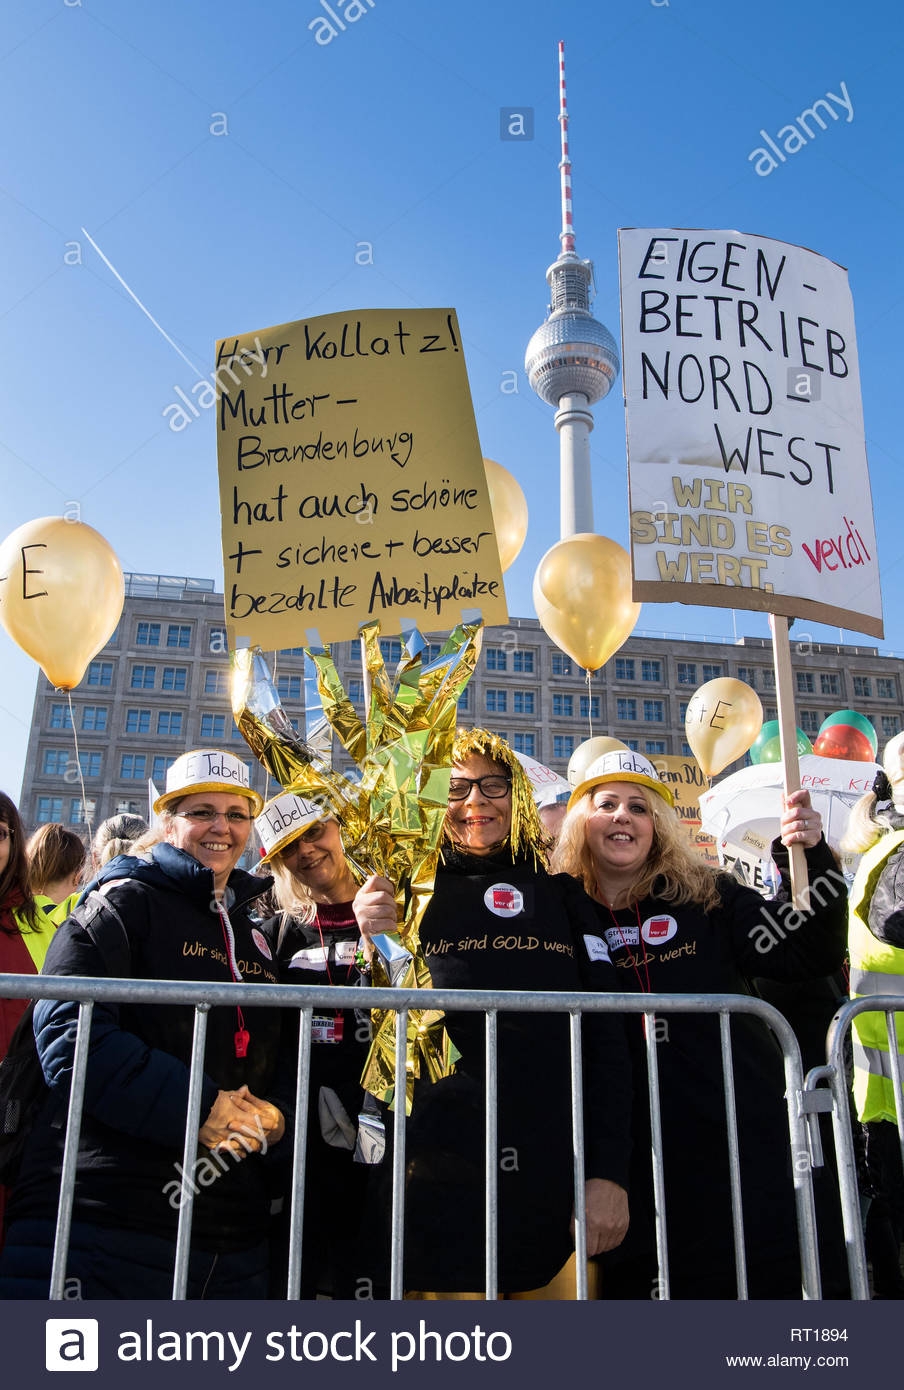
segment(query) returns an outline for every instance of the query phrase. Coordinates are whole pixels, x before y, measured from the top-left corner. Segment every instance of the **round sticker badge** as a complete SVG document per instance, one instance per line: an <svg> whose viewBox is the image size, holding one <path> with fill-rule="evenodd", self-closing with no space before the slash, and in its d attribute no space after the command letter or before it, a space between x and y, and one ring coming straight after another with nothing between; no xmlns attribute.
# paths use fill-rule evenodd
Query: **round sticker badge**
<svg viewBox="0 0 904 1390"><path fill-rule="evenodd" d="M268 943L262 932L257 929L253 929L251 934L255 945L260 953L268 960L272 960L272 954Z"/></svg>
<svg viewBox="0 0 904 1390"><path fill-rule="evenodd" d="M524 904L523 896L520 890L512 885L505 883L500 883L490 887L485 893L484 898L485 905L494 915L504 918L510 918L518 915L522 912Z"/></svg>
<svg viewBox="0 0 904 1390"><path fill-rule="evenodd" d="M676 919L672 916L663 914L648 918L642 923L641 934L644 942L653 945L658 945L666 943L676 935L678 927Z"/></svg>

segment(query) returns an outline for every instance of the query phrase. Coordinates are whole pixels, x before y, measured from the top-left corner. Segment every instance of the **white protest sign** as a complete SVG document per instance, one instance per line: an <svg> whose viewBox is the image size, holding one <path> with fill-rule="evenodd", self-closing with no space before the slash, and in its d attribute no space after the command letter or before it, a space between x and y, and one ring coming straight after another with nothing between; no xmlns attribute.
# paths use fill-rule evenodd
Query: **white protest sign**
<svg viewBox="0 0 904 1390"><path fill-rule="evenodd" d="M621 229L619 237L634 599L757 609L883 635L877 552L865 448L852 303L845 269L811 251L772 239L729 231Z"/></svg>

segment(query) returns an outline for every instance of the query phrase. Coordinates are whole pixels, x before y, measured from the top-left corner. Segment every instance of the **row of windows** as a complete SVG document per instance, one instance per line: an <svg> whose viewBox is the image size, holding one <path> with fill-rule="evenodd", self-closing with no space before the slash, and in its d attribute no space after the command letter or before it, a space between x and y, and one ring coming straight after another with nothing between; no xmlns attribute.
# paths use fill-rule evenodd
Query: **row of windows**
<svg viewBox="0 0 904 1390"><path fill-rule="evenodd" d="M158 622L138 622L136 633L136 646L158 647L161 645L162 631L162 624ZM167 624L165 644L168 648L190 649L191 645L192 629L190 625L184 624Z"/></svg>
<svg viewBox="0 0 904 1390"><path fill-rule="evenodd" d="M44 775L61 777L65 782L78 783L80 770L84 779L96 779L101 776L103 756L100 752L81 751L77 759L66 750L50 749L44 751L41 770ZM118 777L125 780L143 780L150 776L156 782L161 782L177 755L154 755L143 753L123 753L120 757ZM224 730L218 726L211 737L223 738ZM246 758L246 764L250 771L255 764ZM210 716L216 719L225 719L225 716ZM208 737L202 727L202 737ZM51 820L60 818L51 816Z"/></svg>

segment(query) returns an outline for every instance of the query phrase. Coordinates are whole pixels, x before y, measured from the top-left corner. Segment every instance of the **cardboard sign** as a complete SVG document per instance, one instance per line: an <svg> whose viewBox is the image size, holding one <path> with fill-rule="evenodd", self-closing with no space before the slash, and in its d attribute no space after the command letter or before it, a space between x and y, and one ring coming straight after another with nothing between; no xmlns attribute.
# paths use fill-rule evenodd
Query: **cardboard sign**
<svg viewBox="0 0 904 1390"><path fill-rule="evenodd" d="M661 781L669 787L674 798L676 812L692 846L708 864L718 866L719 861L714 838L701 829L699 797L707 788L708 780L692 756L660 755L650 755L650 760L653 764Z"/></svg>
<svg viewBox="0 0 904 1390"><path fill-rule="evenodd" d="M447 309L355 311L310 319L218 342L216 364L218 447L227 626L232 647L242 638L270 650L303 643L308 632L325 642L353 637L364 620L379 617L383 633L399 633L401 619L435 631L453 627L464 610L479 609L488 625L507 622L505 598L485 476L455 312Z"/></svg>
<svg viewBox="0 0 904 1390"><path fill-rule="evenodd" d="M844 269L814 252L771 239L728 231L621 229L619 236L634 599L756 609L883 635L877 554L865 448L852 301Z"/></svg>

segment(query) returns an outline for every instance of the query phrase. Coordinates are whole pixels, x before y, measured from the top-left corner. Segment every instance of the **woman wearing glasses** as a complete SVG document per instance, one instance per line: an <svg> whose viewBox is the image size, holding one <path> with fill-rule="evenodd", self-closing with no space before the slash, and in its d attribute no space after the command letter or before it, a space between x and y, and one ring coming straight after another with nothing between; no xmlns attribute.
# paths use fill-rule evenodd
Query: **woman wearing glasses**
<svg viewBox="0 0 904 1390"><path fill-rule="evenodd" d="M267 1292L269 1195L261 1155L283 1136L279 1013L273 1009L226 1006L210 1009L202 1088L198 1156L183 1181L182 1167L194 1009L188 1005L95 1004L66 1284L80 1298L167 1298L171 1295L177 1221L189 1184L195 1192L188 1297L265 1297ZM249 787L247 766L232 754L204 749L184 754L169 768L165 793L156 801L162 836L146 858L122 856L103 868L79 906L60 928L49 952L44 973L90 977L123 976L149 980L277 982L271 949L250 917L251 904L268 883L236 869L262 799ZM0 1298L46 1297L57 1207L66 1098L72 1073L77 1005L45 1000L35 1010L35 1037L50 1091L30 1136L10 1205L7 1245L0 1266Z"/></svg>
<svg viewBox="0 0 904 1390"><path fill-rule="evenodd" d="M360 1254L368 1171L358 1139L359 1116L366 1099L359 1082L371 1041L369 1012L365 1009L316 1007L312 1021L309 1105L305 1166L304 1219L301 1277L301 1297L355 1298L370 1290ZM287 791L267 802L255 823L275 883L270 895L279 911L262 929L275 946L281 982L320 987L357 985L362 982L361 934L351 904L358 886L346 862L339 824L325 805ZM285 1297L289 1231L289 1199L286 1193L274 1243L273 1297ZM291 1013L293 1037L298 1015Z"/></svg>
<svg viewBox="0 0 904 1390"><path fill-rule="evenodd" d="M578 884L565 875L549 876L544 865L545 839L528 779L505 741L486 730L460 731L455 741L444 845L432 902L425 913L420 937L435 988L563 991L584 989L582 935L595 930L593 907ZM555 1013L499 1013L498 1077L499 1288L506 1296L574 1298L573 1247L572 1214L574 1200L569 1025L567 1016ZM412 1296L481 1296L485 1286L484 1017L482 1013L449 1013L445 1024L461 1058L452 1077L417 1083L406 1142L406 1222L405 1283ZM630 1067L622 1021L612 1016L595 1015L584 1018L584 1102L588 1254L595 1255L618 1245L626 1233ZM370 934L395 929L395 904L385 879L372 878L359 890L354 907L361 928Z"/></svg>

